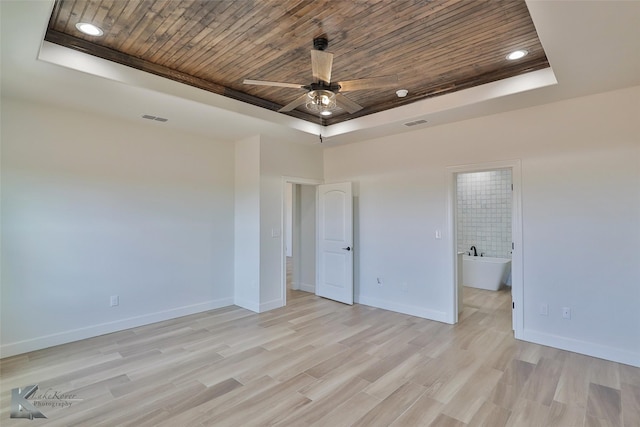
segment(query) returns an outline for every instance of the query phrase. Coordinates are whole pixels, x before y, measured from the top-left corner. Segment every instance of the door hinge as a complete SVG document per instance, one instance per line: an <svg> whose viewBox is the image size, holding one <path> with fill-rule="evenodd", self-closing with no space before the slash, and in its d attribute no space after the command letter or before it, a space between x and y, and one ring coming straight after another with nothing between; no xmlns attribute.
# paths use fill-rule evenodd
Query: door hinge
<svg viewBox="0 0 640 427"><path fill-rule="evenodd" d="M513 192L514 187L512 183L511 185L511 189Z"/></svg>
<svg viewBox="0 0 640 427"><path fill-rule="evenodd" d="M512 242L512 250L516 249L514 247L514 242Z"/></svg>
<svg viewBox="0 0 640 427"><path fill-rule="evenodd" d="M512 309L515 309L515 302L512 302Z"/></svg>

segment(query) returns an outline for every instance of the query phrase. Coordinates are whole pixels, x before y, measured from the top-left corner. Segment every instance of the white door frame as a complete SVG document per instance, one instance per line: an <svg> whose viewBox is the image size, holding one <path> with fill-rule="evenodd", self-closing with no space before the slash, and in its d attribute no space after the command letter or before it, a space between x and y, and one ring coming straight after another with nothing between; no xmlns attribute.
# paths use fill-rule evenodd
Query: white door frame
<svg viewBox="0 0 640 427"><path fill-rule="evenodd" d="M297 177L281 176L281 230L284 230L286 225L286 202L285 195L287 188L287 183L296 184L316 186L324 183L324 180L310 179ZM280 255L281 277L281 299L284 307L287 303L286 298L287 293L286 276L286 262L285 233L281 233L280 245L281 245Z"/></svg>
<svg viewBox="0 0 640 427"><path fill-rule="evenodd" d="M523 302L524 298L523 267L522 212L521 194L522 196L521 163L520 159L510 160L447 167L448 197L448 228L450 237L448 241L449 261L449 268L451 281L449 297L451 302L450 309L450 323L458 323L457 254L456 182L456 176L460 173L479 172L500 169L512 169L513 194L512 217L512 239L513 243L512 264L512 298L515 305L513 315L513 328L515 332L515 338L521 339L523 334L524 318Z"/></svg>

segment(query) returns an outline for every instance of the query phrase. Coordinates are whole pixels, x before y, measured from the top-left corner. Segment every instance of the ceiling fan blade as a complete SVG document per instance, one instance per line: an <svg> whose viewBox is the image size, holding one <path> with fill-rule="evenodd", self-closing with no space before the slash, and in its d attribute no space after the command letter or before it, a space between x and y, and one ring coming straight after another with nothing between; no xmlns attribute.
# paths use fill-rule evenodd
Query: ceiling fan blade
<svg viewBox="0 0 640 427"><path fill-rule="evenodd" d="M255 85L273 86L277 87L298 88L303 88L304 85L289 83L276 82L266 81L253 80L249 79L245 79L243 82L244 84Z"/></svg>
<svg viewBox="0 0 640 427"><path fill-rule="evenodd" d="M313 72L314 83L318 83L319 81L323 81L327 83L331 83L331 74L332 70L333 54L331 53L319 50L311 50L312 74Z"/></svg>
<svg viewBox="0 0 640 427"><path fill-rule="evenodd" d="M342 94L338 93L336 96L336 104L341 108L345 109L350 113L354 113L362 109L363 107Z"/></svg>
<svg viewBox="0 0 640 427"><path fill-rule="evenodd" d="M308 100L307 92L288 104L279 109L278 112L286 112L294 110L297 107L303 104Z"/></svg>
<svg viewBox="0 0 640 427"><path fill-rule="evenodd" d="M397 75L392 75L390 76L377 77L354 80L339 82L338 83L340 86L340 92L347 92L352 91L396 86L398 83L398 79Z"/></svg>

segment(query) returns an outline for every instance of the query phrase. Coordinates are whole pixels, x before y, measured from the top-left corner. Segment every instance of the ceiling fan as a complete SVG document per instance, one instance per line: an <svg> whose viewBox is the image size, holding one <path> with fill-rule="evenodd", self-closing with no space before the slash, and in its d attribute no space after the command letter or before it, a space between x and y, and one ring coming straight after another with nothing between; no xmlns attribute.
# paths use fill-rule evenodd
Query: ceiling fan
<svg viewBox="0 0 640 427"><path fill-rule="evenodd" d="M325 51L328 45L328 39L324 37L318 37L313 40L314 48L311 52L311 63L313 82L307 85L245 79L243 84L305 89L307 92L281 108L278 112L288 112L304 104L308 110L318 113L328 117L337 106L351 113L354 113L364 108L341 93L346 92L395 86L398 82L397 75L368 78L336 82L331 81L333 54Z"/></svg>

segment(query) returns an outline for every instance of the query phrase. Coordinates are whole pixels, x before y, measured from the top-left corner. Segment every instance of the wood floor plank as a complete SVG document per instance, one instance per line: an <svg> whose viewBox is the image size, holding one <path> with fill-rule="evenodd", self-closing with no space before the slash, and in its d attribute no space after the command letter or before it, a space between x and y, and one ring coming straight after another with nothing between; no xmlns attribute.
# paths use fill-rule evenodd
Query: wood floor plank
<svg viewBox="0 0 640 427"><path fill-rule="evenodd" d="M555 360L541 358L534 369L534 370L523 390L523 397L532 401L539 402L546 406L550 406L554 398L562 369L563 364Z"/></svg>
<svg viewBox="0 0 640 427"><path fill-rule="evenodd" d="M599 359L599 361L590 357L589 370L589 382L605 386L620 390L620 371L617 363Z"/></svg>
<svg viewBox="0 0 640 427"><path fill-rule="evenodd" d="M493 403L502 407L510 410L514 408L516 403L520 397L529 378L535 369L535 365L521 360L513 359L494 388L491 399Z"/></svg>
<svg viewBox="0 0 640 427"><path fill-rule="evenodd" d="M470 422L473 417L483 405L483 404L489 400L493 389L503 374L502 372L488 367L480 367L466 382L443 409L443 413L466 423Z"/></svg>
<svg viewBox="0 0 640 427"><path fill-rule="evenodd" d="M431 367L439 365L446 368L446 374L438 378L435 382L428 385L424 385L428 387L428 393L438 400L444 403L450 402L457 392L463 388L467 382L482 363L482 359L476 358L474 354L467 351L460 350L455 354L443 355L434 361L438 363L430 363Z"/></svg>
<svg viewBox="0 0 640 427"><path fill-rule="evenodd" d="M446 415L441 413L429 426L436 427L466 427L466 424L461 421L457 420Z"/></svg>
<svg viewBox="0 0 640 427"><path fill-rule="evenodd" d="M585 415L584 427L615 427L611 422L605 419L600 419L587 414L588 415Z"/></svg>
<svg viewBox="0 0 640 427"><path fill-rule="evenodd" d="M187 399L179 402L172 402L165 407L169 413L182 413L226 394L238 388L243 387L241 383L232 378L221 382L210 387L206 387L196 394L190 394Z"/></svg>
<svg viewBox="0 0 640 427"><path fill-rule="evenodd" d="M514 407L512 413L507 422L506 426L510 427L533 426L546 427L545 424L548 418L549 407L538 402L529 400L525 398L520 398Z"/></svg>
<svg viewBox="0 0 640 427"><path fill-rule="evenodd" d="M293 376L304 372L310 366L310 360L314 362L321 362L339 353L346 351L346 347L338 343L318 348L312 345L303 348L295 352L291 352L290 356L286 362L282 363L278 367L271 370L268 374L278 381L285 381Z"/></svg>
<svg viewBox="0 0 640 427"><path fill-rule="evenodd" d="M618 364L620 377L622 380L622 382L640 387L640 369L628 365Z"/></svg>
<svg viewBox="0 0 640 427"><path fill-rule="evenodd" d="M238 388L216 399L210 401L197 408L199 412L203 414L202 419L211 419L215 418L217 414L235 407L260 395L266 392L279 384L279 383L268 376L264 376L246 384L242 388Z"/></svg>
<svg viewBox="0 0 640 427"><path fill-rule="evenodd" d="M360 364L356 362L350 366L346 366L329 374L299 390L300 393L315 401L321 400L341 388L346 384L353 380L358 384L365 384L365 387L371 383L357 376Z"/></svg>
<svg viewBox="0 0 640 427"><path fill-rule="evenodd" d="M621 417L622 407L621 394L620 390L594 383L589 383L589 391L586 411L589 416L600 419L609 421L613 425L618 427L622 425L622 415Z"/></svg>
<svg viewBox="0 0 640 427"><path fill-rule="evenodd" d="M320 394L316 388L315 392L318 393L313 398L301 391L301 393L312 400L308 407L300 408L301 410L292 412L276 425L284 427L295 425L310 425L318 421L335 408L346 400L364 390L370 383L358 377L352 377L332 387L325 387Z"/></svg>
<svg viewBox="0 0 640 427"><path fill-rule="evenodd" d="M511 415L511 411L495 404L489 401L485 401L478 411L474 415L468 424L471 427L504 427L507 423Z"/></svg>
<svg viewBox="0 0 640 427"><path fill-rule="evenodd" d="M254 347L229 357L212 363L212 369L204 369L198 380L207 386L211 386L243 372L253 363L259 361L266 351L261 347Z"/></svg>
<svg viewBox="0 0 640 427"><path fill-rule="evenodd" d="M390 425L394 427L415 426L429 426L440 414L444 404L424 394Z"/></svg>
<svg viewBox="0 0 640 427"><path fill-rule="evenodd" d="M623 424L624 427L632 427L635 422L637 424L640 419L640 386L633 385L622 382L621 397Z"/></svg>
<svg viewBox="0 0 640 427"><path fill-rule="evenodd" d="M290 409L309 403L309 399L297 393L297 390L315 380L306 374L301 374L285 382L280 383L244 401L233 407L214 415L209 422L218 425L238 426L241 425L267 425L274 419L282 415L276 408L284 409L285 407Z"/></svg>
<svg viewBox="0 0 640 427"><path fill-rule="evenodd" d="M333 410L319 420L311 425L317 427L331 426L334 427L347 427L351 426L359 419L379 404L380 400L364 392L359 392L354 396L339 405Z"/></svg>
<svg viewBox="0 0 640 427"><path fill-rule="evenodd" d="M379 359L378 362L359 374L360 377L370 382L374 382L391 370L411 357L419 352L419 348L410 344L407 344L396 348L396 351L386 357Z"/></svg>
<svg viewBox="0 0 640 427"><path fill-rule="evenodd" d="M589 384L589 376L584 374L589 371L590 358L586 356L575 354L571 354L565 361L554 397L554 401L560 402L572 406L578 406L582 408L586 407Z"/></svg>
<svg viewBox="0 0 640 427"><path fill-rule="evenodd" d="M545 426L552 427L579 427L583 426L584 420L584 408L582 407L558 402L554 401L550 407Z"/></svg>
<svg viewBox="0 0 640 427"><path fill-rule="evenodd" d="M360 357L362 361L369 358L369 356L362 353L357 348L348 351L339 353L320 363L315 364L305 371L307 374L317 378L321 378L331 372L356 358Z"/></svg>
<svg viewBox="0 0 640 427"><path fill-rule="evenodd" d="M393 421L404 413L425 391L424 387L411 382L407 382L374 407L361 418L353 424L354 427L389 426Z"/></svg>
<svg viewBox="0 0 640 427"><path fill-rule="evenodd" d="M366 388L366 392L382 400L398 389L401 385L412 379L419 367L430 360L421 354L418 352L396 366L379 378L372 384Z"/></svg>

